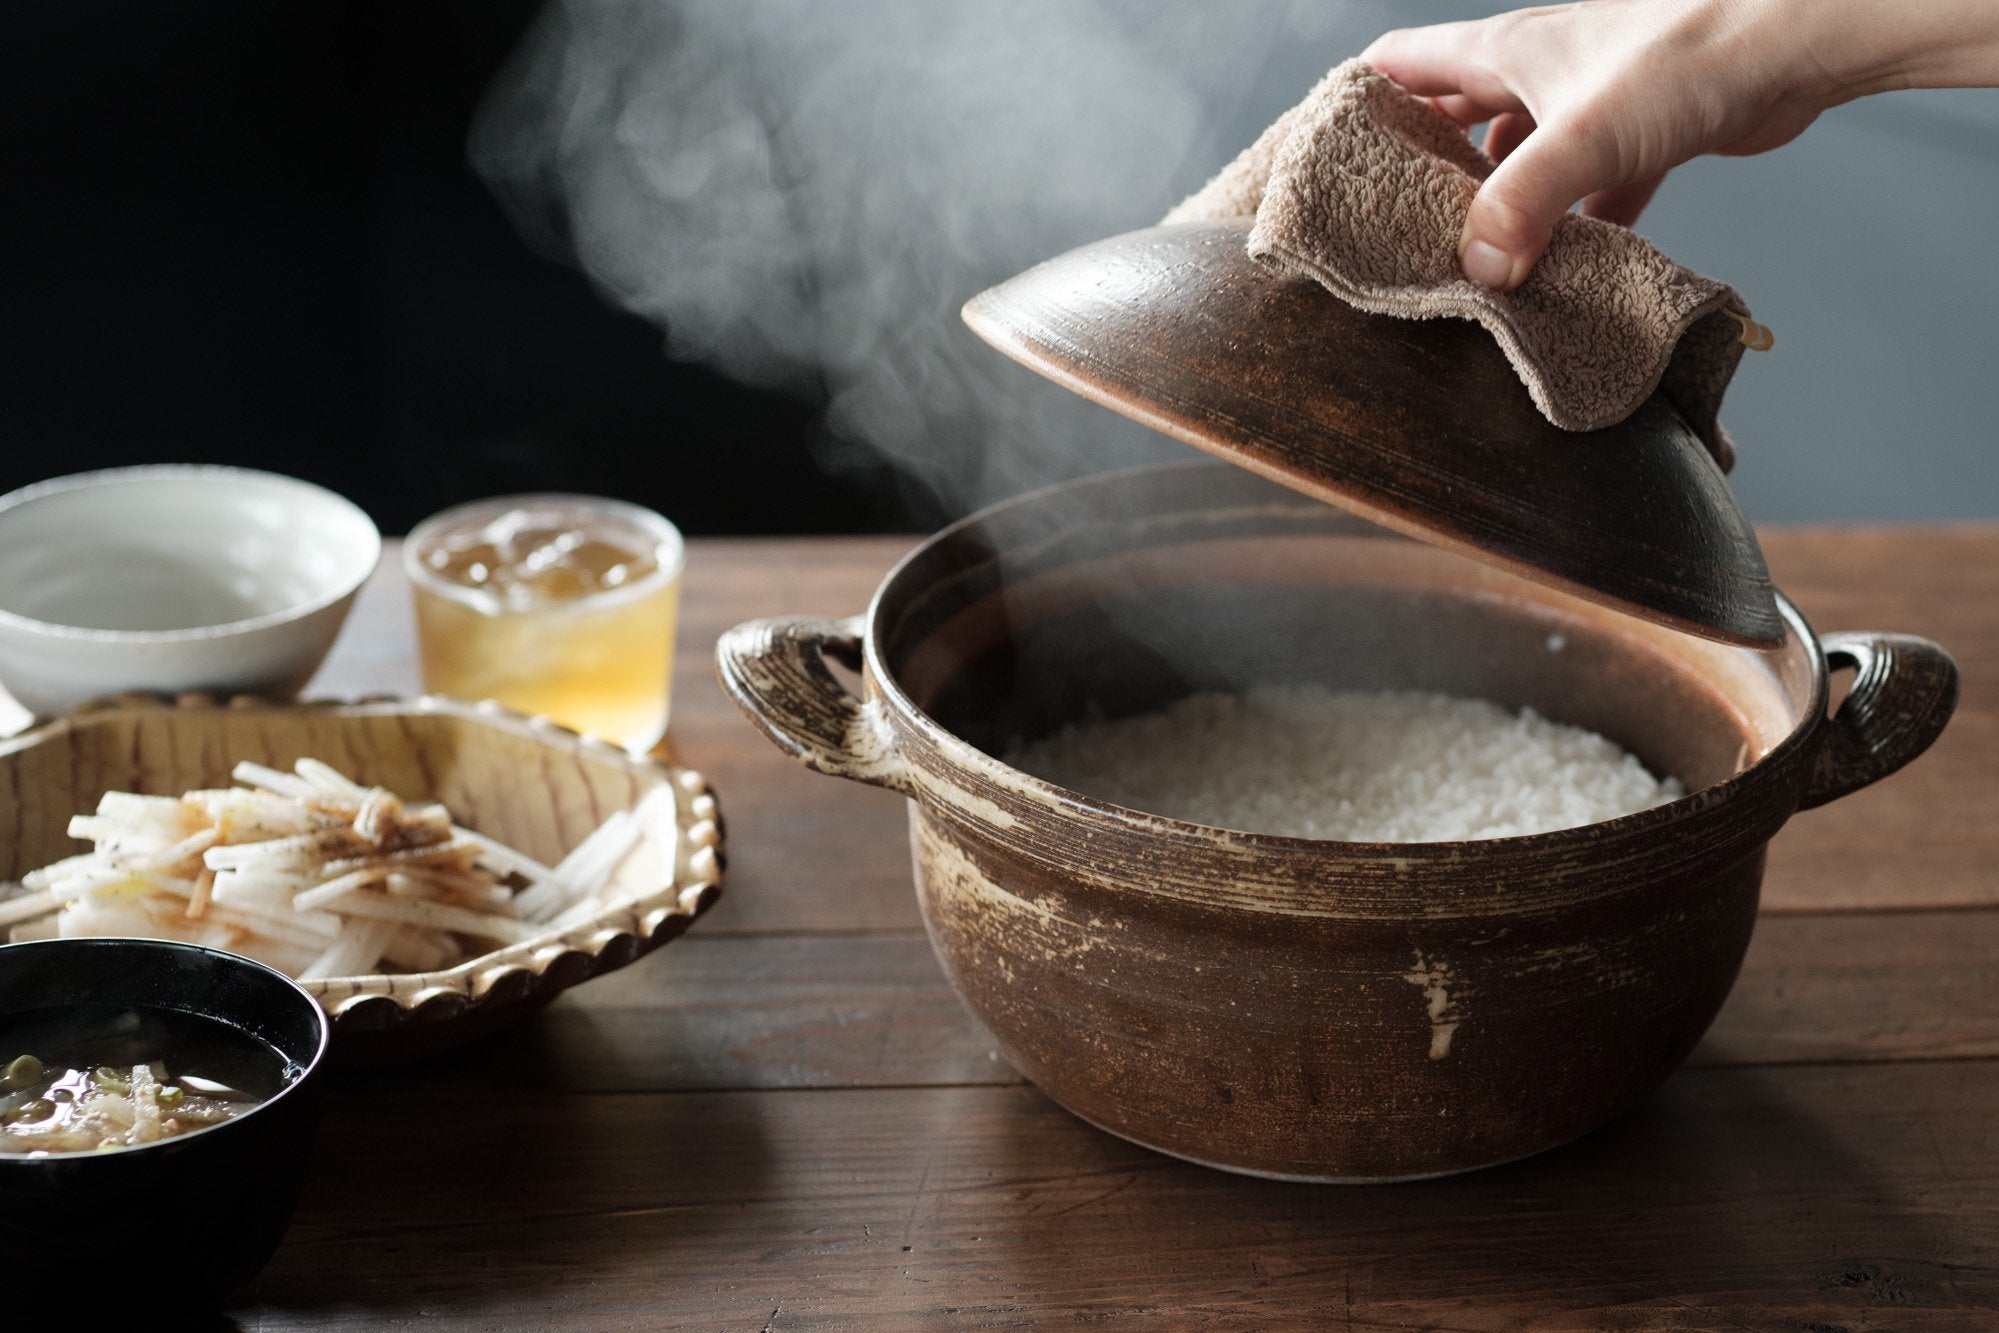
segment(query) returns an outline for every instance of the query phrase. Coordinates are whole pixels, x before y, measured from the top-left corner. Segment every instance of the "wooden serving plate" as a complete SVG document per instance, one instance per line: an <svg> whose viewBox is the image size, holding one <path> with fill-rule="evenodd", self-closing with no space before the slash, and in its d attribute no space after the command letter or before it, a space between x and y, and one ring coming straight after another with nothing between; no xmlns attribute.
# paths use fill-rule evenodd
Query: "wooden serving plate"
<svg viewBox="0 0 1999 1333"><path fill-rule="evenodd" d="M678 936L719 897L724 854L717 800L697 771L645 760L547 721L439 697L289 704L190 697L128 696L93 704L0 742L0 805L14 814L0 829L0 876L10 879L84 848L65 832L71 815L92 810L106 789L172 795L194 788L229 785L231 768L243 760L287 769L301 756L320 758L360 783L380 785L408 799L441 801L458 823L553 865L616 810L630 809L656 787L674 792L673 866L634 854L596 891L604 907L594 918L433 972L337 978L301 983L322 1002L333 1022L333 1058L346 1065L390 1065L434 1054L526 1017L564 989L627 964Z"/></svg>

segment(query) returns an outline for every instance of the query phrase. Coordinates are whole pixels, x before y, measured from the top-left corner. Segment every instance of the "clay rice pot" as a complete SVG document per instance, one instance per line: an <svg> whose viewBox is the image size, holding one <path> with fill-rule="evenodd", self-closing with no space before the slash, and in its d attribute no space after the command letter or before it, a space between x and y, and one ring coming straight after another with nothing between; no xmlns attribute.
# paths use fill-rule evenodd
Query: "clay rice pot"
<svg viewBox="0 0 1999 1333"><path fill-rule="evenodd" d="M1927 748L1952 712L1957 676L1948 655L1928 641L1876 632L1818 637L1786 600L1787 641L1769 653L1725 646L1653 625L1383 531L1233 468L1201 462L1092 479L1008 502L940 532L888 575L865 618L764 620L733 629L717 647L724 686L772 741L810 767L909 795L917 888L930 937L949 980L1017 1068L1076 1115L1137 1143L1214 1167L1287 1179L1362 1181L1442 1175L1515 1159L1572 1140L1640 1100L1683 1061L1726 998L1751 935L1767 843L1795 810L1822 804L1883 777ZM1109 717L1152 709L1193 690L1309 680L1337 688L1425 689L1483 697L1605 733L1692 793L1656 809L1568 831L1468 843L1359 844L1248 834L1153 817L1049 784L994 757L1096 709ZM1859 671L1836 715L1827 718L1828 663ZM829 669L827 658L863 673L858 697Z"/></svg>

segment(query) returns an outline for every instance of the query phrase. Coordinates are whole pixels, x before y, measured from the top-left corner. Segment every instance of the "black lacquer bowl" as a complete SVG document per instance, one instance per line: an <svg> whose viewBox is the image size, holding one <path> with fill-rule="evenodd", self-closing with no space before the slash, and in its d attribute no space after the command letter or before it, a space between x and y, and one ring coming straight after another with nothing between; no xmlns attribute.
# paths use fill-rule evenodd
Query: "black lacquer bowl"
<svg viewBox="0 0 1999 1333"><path fill-rule="evenodd" d="M282 974L242 957L190 945L138 939L63 939L0 946L0 1024L10 1015L70 1006L119 1006L178 1011L229 1025L268 1044L300 1071L275 1097L227 1122L151 1144L100 1152L0 1156L0 1272L9 1291L36 1305L125 1312L136 1320L211 1307L264 1266L288 1227L305 1170L317 1117L329 1024L318 1002Z"/></svg>

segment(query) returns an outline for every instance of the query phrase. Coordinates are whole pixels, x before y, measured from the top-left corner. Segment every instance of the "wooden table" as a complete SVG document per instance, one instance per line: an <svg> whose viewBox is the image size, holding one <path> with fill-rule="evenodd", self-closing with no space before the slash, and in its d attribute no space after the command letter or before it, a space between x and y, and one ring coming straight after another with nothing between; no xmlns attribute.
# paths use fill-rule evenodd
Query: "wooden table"
<svg viewBox="0 0 1999 1333"><path fill-rule="evenodd" d="M1513 1166L1407 1187L1308 1187L1237 1178L1156 1156L1079 1123L1020 1080L956 1003L932 959L909 884L903 804L892 795L795 769L741 720L713 680L710 647L737 620L781 612L854 613L906 540L697 541L689 570L673 725L680 755L716 783L729 824L725 899L686 936L637 965L571 992L533 1023L431 1067L345 1079L331 1094L312 1178L288 1241L231 1318L252 1327L666 1328L1184 1326L1388 1329L1999 1329L1999 527L1775 530L1766 545L1778 578L1818 626L1926 633L1957 653L1966 679L1959 717L1938 747L1901 776L1789 824L1773 849L1762 923L1734 996L1689 1066L1636 1112L1574 1145ZM315 692L408 691L415 686L404 590L391 561L368 592Z"/></svg>

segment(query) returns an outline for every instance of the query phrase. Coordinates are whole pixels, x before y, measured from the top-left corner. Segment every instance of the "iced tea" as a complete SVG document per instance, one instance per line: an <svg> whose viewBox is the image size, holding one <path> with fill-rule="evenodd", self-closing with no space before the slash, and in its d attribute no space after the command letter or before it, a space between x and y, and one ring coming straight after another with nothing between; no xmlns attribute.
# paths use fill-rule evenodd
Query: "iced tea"
<svg viewBox="0 0 1999 1333"><path fill-rule="evenodd" d="M665 735L683 552L680 534L665 518L637 506L592 496L538 495L500 498L452 508L419 524L405 544L405 565L413 585L424 689L471 700L493 699L517 711L542 716L641 751Z"/></svg>

